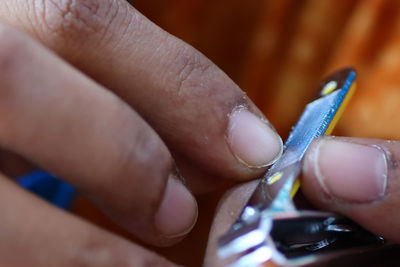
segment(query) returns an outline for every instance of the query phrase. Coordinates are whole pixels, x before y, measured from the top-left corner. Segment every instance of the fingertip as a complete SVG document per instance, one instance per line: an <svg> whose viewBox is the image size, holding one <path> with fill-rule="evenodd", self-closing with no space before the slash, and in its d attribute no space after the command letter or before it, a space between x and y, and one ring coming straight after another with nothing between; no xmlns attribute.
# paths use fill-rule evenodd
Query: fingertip
<svg viewBox="0 0 400 267"><path fill-rule="evenodd" d="M305 167L306 181L305 185L309 184L314 187L316 183L328 198L339 200L350 203L369 203L380 199L384 196L386 188L388 168L386 152L381 147L374 145L360 144L338 138L325 137L318 140L314 143L306 157ZM314 181L310 183L307 179L313 179Z"/></svg>
<svg viewBox="0 0 400 267"><path fill-rule="evenodd" d="M399 176L398 164L400 153L400 144L396 142L375 139L332 137L323 137L314 141L306 153L304 162L302 188L305 195L313 204L325 210L333 211L348 217L372 232L385 238L399 242L400 238L400 232L397 228L400 218L397 211L400 204L399 192L400 184L396 178Z"/></svg>
<svg viewBox="0 0 400 267"><path fill-rule="evenodd" d="M171 241L177 239L177 240L186 235L192 230L197 220L198 212L197 202L191 193L176 176L172 174L169 178L166 187L163 199L155 216L155 225L162 237L170 240Z"/></svg>

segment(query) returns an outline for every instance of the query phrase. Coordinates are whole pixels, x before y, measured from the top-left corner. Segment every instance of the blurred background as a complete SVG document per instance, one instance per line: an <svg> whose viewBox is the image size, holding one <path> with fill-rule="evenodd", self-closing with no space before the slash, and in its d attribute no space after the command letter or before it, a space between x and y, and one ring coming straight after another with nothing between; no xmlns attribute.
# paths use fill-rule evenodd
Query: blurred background
<svg viewBox="0 0 400 267"><path fill-rule="evenodd" d="M353 66L357 73L357 91L337 127L335 134L340 135L400 139L400 21L400 1L394 0L262 0L243 1L233 0L131 0L136 8L156 24L195 47L212 60L236 82L262 110L277 129L282 137L286 137L291 127L296 121L305 105L314 95L319 82L324 75L341 67ZM163 248L156 251L179 263L188 266L201 266L209 229L219 193L199 196L199 222L187 240L172 248ZM75 212L102 226L132 238L112 223L82 197L78 197L74 207ZM197 246L189 246L194 242Z"/></svg>
<svg viewBox="0 0 400 267"><path fill-rule="evenodd" d="M305 104L314 96L316 87L322 76L338 68L349 65L354 67L358 74L358 90L339 126L337 134L371 137L390 138L400 138L400 126L397 112L400 106L400 1L394 0L281 0L277 1L269 0L242 1L236 0L135 0L132 5L165 30L191 44L212 60L236 82L265 113L284 137L291 126L295 123Z"/></svg>

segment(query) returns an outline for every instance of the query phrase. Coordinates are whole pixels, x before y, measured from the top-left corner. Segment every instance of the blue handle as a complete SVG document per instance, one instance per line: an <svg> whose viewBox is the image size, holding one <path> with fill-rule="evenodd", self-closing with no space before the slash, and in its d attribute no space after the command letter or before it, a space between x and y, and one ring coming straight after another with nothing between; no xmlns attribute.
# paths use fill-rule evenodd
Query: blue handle
<svg viewBox="0 0 400 267"><path fill-rule="evenodd" d="M48 173L39 170L35 170L35 171L19 177L16 180L18 184L35 194L55 205L63 209L69 210L71 206L76 195L76 189L70 185L54 176Z"/></svg>

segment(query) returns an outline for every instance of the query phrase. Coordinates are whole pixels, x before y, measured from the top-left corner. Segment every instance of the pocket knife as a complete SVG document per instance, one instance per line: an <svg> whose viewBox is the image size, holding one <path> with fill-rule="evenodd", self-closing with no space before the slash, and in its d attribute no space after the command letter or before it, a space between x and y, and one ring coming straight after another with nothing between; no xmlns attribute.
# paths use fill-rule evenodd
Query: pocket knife
<svg viewBox="0 0 400 267"><path fill-rule="evenodd" d="M302 169L302 160L308 147L314 139L325 134L330 134L349 100L355 89L355 71L351 68L345 68L334 73L321 82L315 99L307 104L303 113L284 144L284 150L282 155L269 169L261 180L236 221L227 233L219 238L217 255L231 263L229 266L259 266L268 261L280 266L336 266L340 265L353 266L351 262L368 267L367 263L372 263L371 257L375 258L374 253L382 254L382 249L388 251L392 244L381 237L371 233L349 219L334 213L302 208L298 200L302 197L297 193L301 184L299 179Z"/></svg>

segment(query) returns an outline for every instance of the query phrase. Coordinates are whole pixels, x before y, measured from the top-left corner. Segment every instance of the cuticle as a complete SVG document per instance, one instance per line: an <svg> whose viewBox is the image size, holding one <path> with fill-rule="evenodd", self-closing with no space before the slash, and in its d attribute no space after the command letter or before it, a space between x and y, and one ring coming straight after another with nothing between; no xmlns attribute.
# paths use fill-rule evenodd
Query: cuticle
<svg viewBox="0 0 400 267"><path fill-rule="evenodd" d="M319 156L321 148L326 141L326 139L333 139L333 136L327 136L322 139L319 142L312 152L314 155L311 157L314 158L315 170L315 174L320 186L322 189L328 196L333 197L333 195L331 191L329 190L324 181L324 179L320 169Z"/></svg>
<svg viewBox="0 0 400 267"><path fill-rule="evenodd" d="M390 183L388 183L388 178L389 180L391 176L392 178L392 174L397 167L398 167L398 163L394 158L391 152L388 147L380 145L372 144L374 145L370 145L370 147L373 147L381 152L384 158L386 166L386 172L384 179L385 182L383 188L384 188L383 193L380 199L378 200L381 200L389 195L390 189Z"/></svg>
<svg viewBox="0 0 400 267"><path fill-rule="evenodd" d="M172 166L171 175L181 182L185 187L186 185L186 181L184 177L181 173L176 163L177 162L173 162Z"/></svg>
<svg viewBox="0 0 400 267"><path fill-rule="evenodd" d="M235 106L230 113L227 114L228 118L231 118L233 115L234 114L239 111L246 110L248 110L248 105L242 104Z"/></svg>
<svg viewBox="0 0 400 267"><path fill-rule="evenodd" d="M370 145L370 146L375 148L379 150L383 153L388 164L388 166L386 167L393 169L398 168L399 163L394 158L389 148L383 145L379 145L373 144L374 145Z"/></svg>

